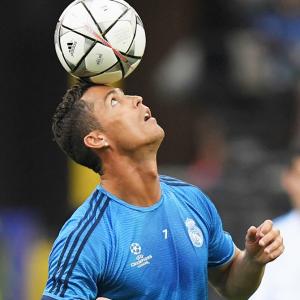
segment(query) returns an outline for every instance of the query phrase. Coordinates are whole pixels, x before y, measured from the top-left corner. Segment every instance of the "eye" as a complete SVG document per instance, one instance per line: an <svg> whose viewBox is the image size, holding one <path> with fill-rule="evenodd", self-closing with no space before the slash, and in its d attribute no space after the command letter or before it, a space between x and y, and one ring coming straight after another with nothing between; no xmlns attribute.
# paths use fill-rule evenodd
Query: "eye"
<svg viewBox="0 0 300 300"><path fill-rule="evenodd" d="M118 105L118 100L117 100L114 98L112 98L111 101L111 106L114 107L117 103Z"/></svg>

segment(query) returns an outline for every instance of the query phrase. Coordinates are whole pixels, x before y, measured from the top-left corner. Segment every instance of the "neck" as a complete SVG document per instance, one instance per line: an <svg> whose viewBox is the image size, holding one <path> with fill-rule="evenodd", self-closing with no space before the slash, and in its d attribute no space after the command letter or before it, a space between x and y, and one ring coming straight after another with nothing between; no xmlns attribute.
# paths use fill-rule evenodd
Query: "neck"
<svg viewBox="0 0 300 300"><path fill-rule="evenodd" d="M108 191L114 195L130 204L145 207L155 204L160 198L161 194L156 159L156 154L151 157L134 158L126 156L116 155L108 158L109 163L104 164L104 174L101 178L101 185Z"/></svg>

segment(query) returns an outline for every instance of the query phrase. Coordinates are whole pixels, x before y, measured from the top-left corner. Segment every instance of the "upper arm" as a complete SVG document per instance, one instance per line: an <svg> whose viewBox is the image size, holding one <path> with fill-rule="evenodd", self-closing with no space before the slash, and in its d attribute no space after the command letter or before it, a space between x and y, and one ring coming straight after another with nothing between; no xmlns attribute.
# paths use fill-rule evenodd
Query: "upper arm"
<svg viewBox="0 0 300 300"><path fill-rule="evenodd" d="M97 282L99 277L100 263L98 266L98 262L90 243L84 244L83 245L84 239L72 239L69 235L56 241L49 258L49 274L47 283L42 300L57 299L55 300L68 299L85 300L96 299L98 293L97 286Z"/></svg>
<svg viewBox="0 0 300 300"><path fill-rule="evenodd" d="M240 248L235 247L234 255L233 256L231 260L219 266L213 267L208 268L208 273L209 281L217 290L221 290L226 279L230 271L230 269L232 265L235 260L239 255L241 252Z"/></svg>
<svg viewBox="0 0 300 300"><path fill-rule="evenodd" d="M208 211L207 216L208 214L208 232L209 236L208 247L208 267L213 267L222 266L232 260L235 253L235 246L230 234L223 230L222 222L217 210L213 203L205 196L206 200L205 204L206 204Z"/></svg>
<svg viewBox="0 0 300 300"><path fill-rule="evenodd" d="M207 206L209 219L208 220L209 233L208 254L208 275L210 283L216 288L220 291L232 265L234 261L239 255L240 251L235 245L229 233L225 232L223 229L222 221L214 204L204 195L207 201L205 202Z"/></svg>

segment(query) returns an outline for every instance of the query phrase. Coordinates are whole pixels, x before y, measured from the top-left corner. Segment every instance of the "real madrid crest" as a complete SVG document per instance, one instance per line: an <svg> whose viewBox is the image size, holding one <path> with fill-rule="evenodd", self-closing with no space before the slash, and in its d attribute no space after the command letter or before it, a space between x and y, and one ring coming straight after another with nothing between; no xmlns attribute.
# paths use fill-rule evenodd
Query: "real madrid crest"
<svg viewBox="0 0 300 300"><path fill-rule="evenodd" d="M194 220L192 219L187 218L185 222L186 228L187 226L189 236L192 242L195 247L201 247L203 244L203 236L202 232L199 227L198 228Z"/></svg>

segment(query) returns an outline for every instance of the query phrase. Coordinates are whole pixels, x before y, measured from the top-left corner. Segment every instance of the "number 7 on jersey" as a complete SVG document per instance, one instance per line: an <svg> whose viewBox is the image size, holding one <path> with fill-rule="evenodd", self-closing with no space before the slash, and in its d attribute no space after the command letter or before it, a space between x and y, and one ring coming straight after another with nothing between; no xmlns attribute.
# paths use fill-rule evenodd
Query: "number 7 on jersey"
<svg viewBox="0 0 300 300"><path fill-rule="evenodd" d="M168 237L168 229L166 229L162 230L162 231L164 235L164 239L167 239Z"/></svg>

